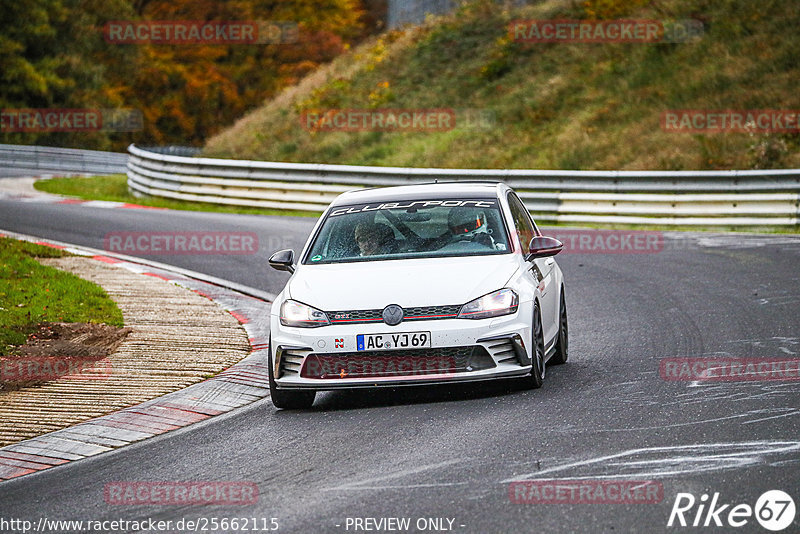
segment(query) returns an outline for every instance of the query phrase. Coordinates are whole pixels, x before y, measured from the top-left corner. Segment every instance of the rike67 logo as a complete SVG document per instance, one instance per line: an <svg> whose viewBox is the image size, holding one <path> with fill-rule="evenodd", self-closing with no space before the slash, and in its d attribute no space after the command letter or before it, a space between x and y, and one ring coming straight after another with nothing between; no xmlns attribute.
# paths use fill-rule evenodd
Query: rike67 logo
<svg viewBox="0 0 800 534"><path fill-rule="evenodd" d="M744 503L736 505L719 503L720 494L715 491L709 503L709 494L702 494L698 500L691 493L677 493L667 524L668 527L679 526L705 527L714 526L720 527L724 526L736 528L746 526L754 517L763 528L775 532L784 530L794 522L796 511L795 503L791 496L780 490L771 490L762 494L757 500L754 507Z"/></svg>

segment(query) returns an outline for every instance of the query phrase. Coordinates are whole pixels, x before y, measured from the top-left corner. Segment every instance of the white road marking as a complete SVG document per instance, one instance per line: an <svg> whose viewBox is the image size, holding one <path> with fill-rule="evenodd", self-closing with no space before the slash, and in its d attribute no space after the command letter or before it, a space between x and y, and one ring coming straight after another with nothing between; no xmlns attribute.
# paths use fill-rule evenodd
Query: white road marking
<svg viewBox="0 0 800 534"><path fill-rule="evenodd" d="M581 478L605 479L644 478L663 478L672 476L747 467L767 463L767 456L793 454L800 454L800 441L757 441L755 442L699 444L695 445L655 447L628 450L622 452L560 465L530 473L515 476L501 481L505 483L528 479L539 479L542 475L567 472L576 470L580 473L574 476L566 475L558 478L570 479ZM635 457L651 454L658 456L651 459L640 459ZM795 460L792 458L779 461ZM592 471L597 467L601 469Z"/></svg>
<svg viewBox="0 0 800 534"><path fill-rule="evenodd" d="M800 414L800 410L795 410L782 414L763 418L744 422L741 424L750 424L768 420L797 415Z"/></svg>
<svg viewBox="0 0 800 534"><path fill-rule="evenodd" d="M448 466L453 464L463 462L459 459L455 459L434 464L430 464L418 467L395 472L385 475L342 484L342 485L323 489L326 491L350 489L360 489L366 484L405 477L411 475ZM392 486L379 486L370 489L388 488Z"/></svg>

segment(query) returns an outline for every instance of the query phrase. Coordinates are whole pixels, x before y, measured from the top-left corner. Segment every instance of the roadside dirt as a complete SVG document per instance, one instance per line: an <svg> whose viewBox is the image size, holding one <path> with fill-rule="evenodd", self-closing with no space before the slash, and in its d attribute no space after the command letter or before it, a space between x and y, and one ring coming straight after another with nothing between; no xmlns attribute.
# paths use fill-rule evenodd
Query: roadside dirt
<svg viewBox="0 0 800 534"><path fill-rule="evenodd" d="M130 333L114 341L114 336L96 325L63 330L56 326L44 331L23 350L31 364L20 367L20 360L5 362L0 368L10 380L30 379L37 373L47 379L34 386L0 390L0 447L64 428L144 402L202 381L221 372L248 355L251 350L247 332L237 319L215 302L191 290L156 277L133 272L110 263L86 257L70 256L59 258L38 259L40 263L67 271L99 285L118 306ZM67 362L49 358L58 348L59 356L72 353ZM66 347L67 339L81 346ZM63 368L72 363L77 369Z"/></svg>
<svg viewBox="0 0 800 534"><path fill-rule="evenodd" d="M97 363L113 353L132 329L92 323L58 323L42 323L36 332L30 334L25 344L15 349L11 355L0 358L0 390L11 391L23 387L43 384L67 375L102 372L103 365Z"/></svg>

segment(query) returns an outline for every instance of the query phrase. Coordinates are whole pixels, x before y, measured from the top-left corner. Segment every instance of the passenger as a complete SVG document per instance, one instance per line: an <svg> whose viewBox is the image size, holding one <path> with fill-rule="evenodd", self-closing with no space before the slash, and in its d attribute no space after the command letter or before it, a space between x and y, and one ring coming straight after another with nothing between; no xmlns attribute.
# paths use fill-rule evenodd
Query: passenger
<svg viewBox="0 0 800 534"><path fill-rule="evenodd" d="M495 243L491 235L491 231L488 227L485 212L481 209L469 207L457 207L450 210L448 217L448 225L451 236L451 242L457 242L470 241L491 248L495 248Z"/></svg>

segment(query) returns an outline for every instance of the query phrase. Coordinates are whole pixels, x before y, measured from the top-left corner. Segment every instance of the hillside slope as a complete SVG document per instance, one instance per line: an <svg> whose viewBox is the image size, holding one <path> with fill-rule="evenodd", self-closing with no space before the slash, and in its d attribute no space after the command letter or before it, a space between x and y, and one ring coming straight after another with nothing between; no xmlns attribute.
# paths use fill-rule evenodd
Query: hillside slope
<svg viewBox="0 0 800 534"><path fill-rule="evenodd" d="M599 169L692 169L800 167L800 136L796 133L675 133L661 128L662 112L678 109L799 109L800 41L795 30L800 23L800 8L794 0L662 0L599 0L576 3L553 0L513 10L503 10L488 0L479 0L451 15L429 20L426 26L388 33L363 45L312 74L208 142L204 153L210 156L282 161L433 167ZM632 19L700 19L704 25L704 35L681 43L521 43L509 37L508 22L519 19L589 19L596 15ZM334 108L377 109L455 109L459 120L467 108L487 120L445 131L391 132L313 131L300 123L302 112ZM597 5L613 7L598 12Z"/></svg>

